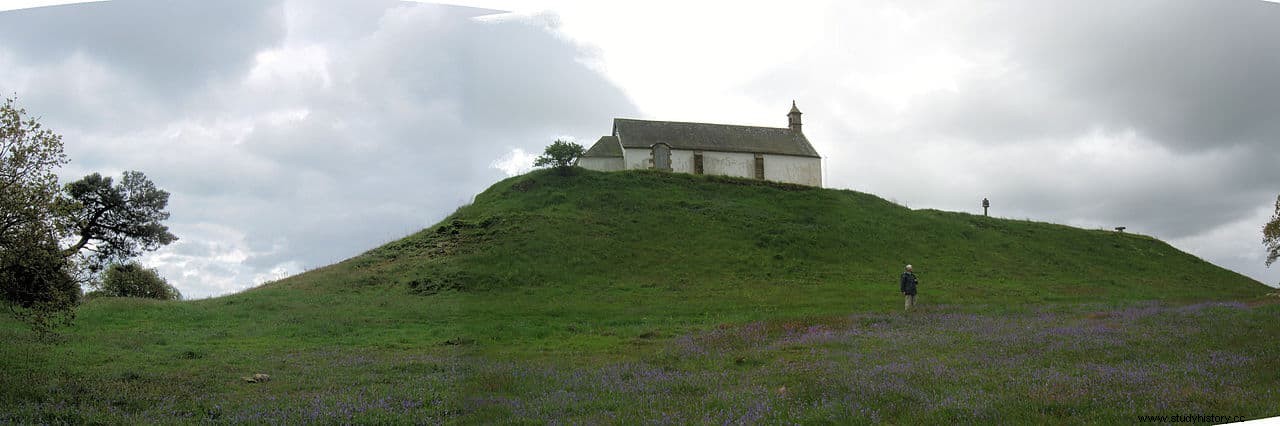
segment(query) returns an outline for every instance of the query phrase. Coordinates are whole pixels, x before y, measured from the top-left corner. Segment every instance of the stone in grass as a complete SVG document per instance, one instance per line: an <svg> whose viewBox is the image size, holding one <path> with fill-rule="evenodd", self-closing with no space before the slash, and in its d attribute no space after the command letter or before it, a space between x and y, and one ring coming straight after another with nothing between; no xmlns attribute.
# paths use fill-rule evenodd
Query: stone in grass
<svg viewBox="0 0 1280 426"><path fill-rule="evenodd" d="M267 374L260 373L256 373L250 377L241 377L247 383L264 383L270 380L270 376Z"/></svg>
<svg viewBox="0 0 1280 426"><path fill-rule="evenodd" d="M442 342L442 345L449 346L453 346L470 345L476 342L472 339L461 337L455 337Z"/></svg>

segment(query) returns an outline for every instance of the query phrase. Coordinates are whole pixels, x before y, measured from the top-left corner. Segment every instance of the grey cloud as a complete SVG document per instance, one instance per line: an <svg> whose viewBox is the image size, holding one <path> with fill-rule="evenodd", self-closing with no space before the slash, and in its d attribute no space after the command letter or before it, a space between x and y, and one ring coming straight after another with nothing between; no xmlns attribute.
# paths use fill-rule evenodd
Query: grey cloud
<svg viewBox="0 0 1280 426"><path fill-rule="evenodd" d="M0 13L0 91L18 93L29 110L60 112L46 123L63 128L81 128L99 133L135 131L204 111L206 88L241 77L252 64L258 51L280 43L284 34L282 7L279 0L242 0L220 1L184 0L164 1L142 0L115 0L104 2L46 7Z"/></svg>
<svg viewBox="0 0 1280 426"><path fill-rule="evenodd" d="M515 129L540 128L556 130L547 123L572 123L576 126L593 127L607 133L610 121L599 121L601 115L632 113L629 108L620 110L615 100L619 91L579 61L583 56L582 47L563 43L552 49L545 48L535 32L540 30L533 25L473 25L466 50L477 60L466 63L464 70L477 84L467 84L462 96L461 113L464 120L474 127L504 131ZM534 78L549 80L549 84L526 84ZM494 44L483 44L478 41L493 39L507 41ZM507 110L520 113L510 114L492 105L505 105ZM548 22L554 22L555 16L541 17Z"/></svg>
<svg viewBox="0 0 1280 426"><path fill-rule="evenodd" d="M1016 143L1039 142L1087 134L1100 124L1093 123L1081 112L1089 108L1074 97L1052 93L1033 82L1014 82L994 78L972 81L960 92L939 92L931 94L927 100L914 105L911 112L921 126L920 131L931 137L960 137L992 143Z"/></svg>
<svg viewBox="0 0 1280 426"><path fill-rule="evenodd" d="M469 7L456 7L428 4L399 0L285 0L292 30L304 35L307 41L325 44L344 44L370 35L370 29L382 26L389 19L393 20L403 11L415 8L431 8L433 24L457 22L480 16L501 13L503 11Z"/></svg>
<svg viewBox="0 0 1280 426"><path fill-rule="evenodd" d="M905 197L915 207L930 207L975 212L980 199L990 197L996 216L1077 224L1095 224L1102 227L1127 226L1133 231L1174 239L1189 237L1224 224L1240 221L1275 195L1274 182L1280 182L1280 171L1270 166L1280 159L1280 151L1258 146L1243 146L1194 154L1165 151L1155 142L1140 142L1103 154L1070 154L1082 145L1076 139L1064 139L1051 146L1043 144L1011 145L981 141L861 143L857 154L865 158L851 162L862 165L856 174L835 170L838 179L889 197ZM902 159L885 164L875 159L896 155ZM1097 155L1112 155L1116 158L1101 158Z"/></svg>
<svg viewBox="0 0 1280 426"><path fill-rule="evenodd" d="M1003 181L996 176L990 176L988 192L1003 205L1014 206L1033 217L1046 218L1065 222L1084 221L1110 226L1127 226L1133 231L1153 234L1170 239L1185 238L1202 232L1216 224L1232 223L1251 215L1253 207L1266 200L1271 189L1255 186L1239 186L1232 173L1212 172L1198 175L1184 168L1160 170L1162 165L1154 165L1151 172L1135 177L1112 177L1106 169L1091 168L1056 179L1047 186L1030 185L1015 180ZM1249 159L1246 152L1230 156L1243 167L1260 166L1261 161ZM1070 173L1071 167L1044 167L1049 172L1058 171ZM1280 174L1272 173L1276 181L1280 181Z"/></svg>
<svg viewBox="0 0 1280 426"><path fill-rule="evenodd" d="M252 62L254 54L263 47L278 44L283 34L281 1L245 0L204 1L200 0L115 0L106 2L27 9L0 14L0 39L28 62L34 64L54 63L74 54L83 54L144 83L141 87L159 97L188 95L209 79L240 75Z"/></svg>
<svg viewBox="0 0 1280 426"><path fill-rule="evenodd" d="M972 84L953 95L941 95L926 107L944 132L994 140L1020 140L1077 135L1095 127L1118 133L1131 129L1172 149L1191 151L1240 144L1273 144L1280 131L1280 122L1274 119L1280 92L1280 54L1280 5L1261 1L1200 2L1151 0L1117 3L1100 1L1056 2L1010 2L993 7L993 12L974 23L974 41L992 50L1005 52L1012 66L1008 74Z"/></svg>

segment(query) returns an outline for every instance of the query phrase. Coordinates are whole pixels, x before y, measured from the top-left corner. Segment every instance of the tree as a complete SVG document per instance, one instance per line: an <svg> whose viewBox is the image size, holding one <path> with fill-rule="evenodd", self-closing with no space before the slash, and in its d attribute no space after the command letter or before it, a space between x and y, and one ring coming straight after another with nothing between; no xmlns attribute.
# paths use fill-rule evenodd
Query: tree
<svg viewBox="0 0 1280 426"><path fill-rule="evenodd" d="M546 148L543 154L535 159L534 167L545 167L549 166L553 167L563 175L571 173L571 168L575 161L582 156L585 152L584 148L576 143L558 139Z"/></svg>
<svg viewBox="0 0 1280 426"><path fill-rule="evenodd" d="M68 162L60 136L42 127L35 119L25 118L26 110L15 107L13 98L6 98L0 109L0 250L19 243L19 239L31 236L33 227L51 226L52 207L59 191L55 169Z"/></svg>
<svg viewBox="0 0 1280 426"><path fill-rule="evenodd" d="M1280 197L1278 195L1275 206L1275 211L1272 217L1269 221L1263 228L1263 242L1268 252L1266 260L1266 266L1271 266L1280 256Z"/></svg>
<svg viewBox="0 0 1280 426"><path fill-rule="evenodd" d="M26 111L15 106L15 99L7 97L0 107L0 294L5 305L14 316L26 322L43 336L58 323L70 321L74 315L72 309L79 300L80 289L67 258L57 246L54 206L59 195L57 177L53 170L68 162L60 136L41 126L34 118L27 117Z"/></svg>
<svg viewBox="0 0 1280 426"><path fill-rule="evenodd" d="M95 270L106 262L119 261L140 255L144 251L153 251L178 239L160 222L169 218L169 214L165 209L169 195L166 191L160 190L139 171L126 171L119 186L114 185L111 178L94 173L67 185L65 189L65 197L60 200L58 210L66 212L59 222L64 233L75 238L75 242L63 251L64 256L72 256L85 249L94 252L92 266Z"/></svg>
<svg viewBox="0 0 1280 426"><path fill-rule="evenodd" d="M163 278L159 274L155 269L145 268L135 262L130 262L126 264L112 264L104 273L99 287L100 295L110 297L131 297L148 298L164 300L178 300L182 298L180 292Z"/></svg>
<svg viewBox="0 0 1280 426"><path fill-rule="evenodd" d="M74 308L82 295L79 283L74 277L71 264L58 247L49 230L38 227L26 227L24 235L19 235L21 243L0 247L0 294L12 315L28 324L42 337L48 334L56 325L70 322L74 317Z"/></svg>
<svg viewBox="0 0 1280 426"><path fill-rule="evenodd" d="M177 240L161 222L170 216L166 211L168 193L157 188L141 172L126 172L118 186L96 173L59 189L55 170L68 162L60 136L46 129L15 104L15 99L7 98L0 108L0 298L15 316L26 321L38 332L50 331L58 319L70 320L81 295L80 285L87 282L106 262L123 260ZM82 251L93 252L88 256L81 255Z"/></svg>

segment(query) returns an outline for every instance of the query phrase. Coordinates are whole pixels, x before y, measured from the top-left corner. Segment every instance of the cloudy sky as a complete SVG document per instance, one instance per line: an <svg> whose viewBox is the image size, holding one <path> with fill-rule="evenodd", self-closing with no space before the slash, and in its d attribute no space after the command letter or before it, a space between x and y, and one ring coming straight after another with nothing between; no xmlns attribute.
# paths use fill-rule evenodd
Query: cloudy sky
<svg viewBox="0 0 1280 426"><path fill-rule="evenodd" d="M608 5L566 1L459 1L449 5L366 0L123 0L23 9L60 0L0 1L0 41L0 90L64 137L71 163L60 172L67 181L94 172L142 171L171 193L169 225L182 240L143 258L191 298L220 295L340 260L434 223L500 178L527 170L533 154L558 137L573 137L586 145L609 131L613 116L784 127L792 98L805 113L805 132L825 159L825 186L865 191L913 207L980 212L980 199L991 198L993 215L1095 228L1127 227L1269 284L1280 282L1280 268L1264 269L1260 229L1272 212L1280 180L1280 4L1254 0L1202 1L816 1L803 4L652 1Z"/></svg>

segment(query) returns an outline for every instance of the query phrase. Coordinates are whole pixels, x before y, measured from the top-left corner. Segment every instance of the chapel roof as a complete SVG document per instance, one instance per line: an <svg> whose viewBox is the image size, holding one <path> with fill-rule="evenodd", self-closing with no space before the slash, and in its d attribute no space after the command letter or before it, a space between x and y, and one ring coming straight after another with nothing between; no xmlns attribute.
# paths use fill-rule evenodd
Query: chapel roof
<svg viewBox="0 0 1280 426"><path fill-rule="evenodd" d="M821 157L802 133L785 128L663 121L655 121L615 118L612 137L616 137L620 144L604 144L626 148L648 148L657 143L666 143L673 149L776 154L810 157ZM603 144L598 141L591 151Z"/></svg>
<svg viewBox="0 0 1280 426"><path fill-rule="evenodd" d="M615 136L603 136L588 150L584 153L583 157L622 157L623 153L622 148Z"/></svg>

